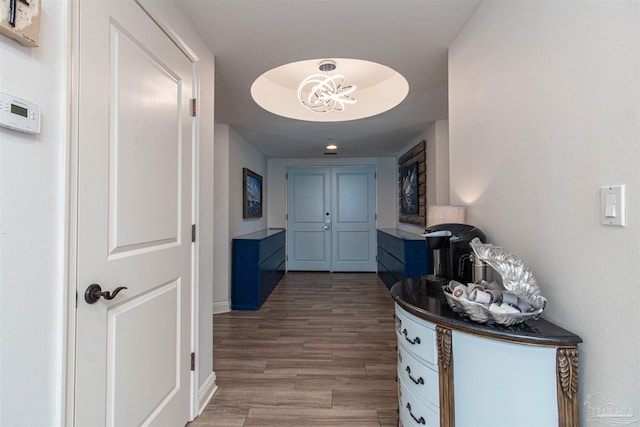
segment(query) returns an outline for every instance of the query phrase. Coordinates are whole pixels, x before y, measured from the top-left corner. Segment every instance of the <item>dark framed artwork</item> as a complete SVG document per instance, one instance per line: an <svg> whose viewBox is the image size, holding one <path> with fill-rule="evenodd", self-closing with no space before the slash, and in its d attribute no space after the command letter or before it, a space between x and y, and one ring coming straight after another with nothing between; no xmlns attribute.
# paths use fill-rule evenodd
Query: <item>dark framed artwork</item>
<svg viewBox="0 0 640 427"><path fill-rule="evenodd" d="M243 168L243 218L261 218L263 214L262 185L262 177L256 173L246 168Z"/></svg>
<svg viewBox="0 0 640 427"><path fill-rule="evenodd" d="M425 141L421 141L409 151L401 156L398 161L399 201L399 222L408 223L421 226L426 226L426 172Z"/></svg>

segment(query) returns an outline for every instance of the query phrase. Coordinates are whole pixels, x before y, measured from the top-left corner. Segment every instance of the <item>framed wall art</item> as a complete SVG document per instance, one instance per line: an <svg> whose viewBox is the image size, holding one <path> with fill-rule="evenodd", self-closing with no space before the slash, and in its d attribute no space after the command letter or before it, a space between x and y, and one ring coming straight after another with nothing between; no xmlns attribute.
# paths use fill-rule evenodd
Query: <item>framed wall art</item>
<svg viewBox="0 0 640 427"><path fill-rule="evenodd" d="M406 153L401 156L398 161L399 201L399 222L408 223L420 226L425 226L426 222L426 159L425 154L426 142L423 140Z"/></svg>
<svg viewBox="0 0 640 427"><path fill-rule="evenodd" d="M261 218L263 214L262 183L262 177L256 173L246 168L243 168L243 218Z"/></svg>

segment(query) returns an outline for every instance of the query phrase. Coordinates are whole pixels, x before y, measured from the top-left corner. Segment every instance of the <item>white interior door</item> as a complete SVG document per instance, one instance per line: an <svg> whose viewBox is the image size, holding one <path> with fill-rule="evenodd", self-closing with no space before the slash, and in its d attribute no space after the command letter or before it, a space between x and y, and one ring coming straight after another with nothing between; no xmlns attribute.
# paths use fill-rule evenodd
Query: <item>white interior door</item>
<svg viewBox="0 0 640 427"><path fill-rule="evenodd" d="M189 419L191 273L191 190L192 120L189 107L192 89L192 63L133 0L118 1L80 1L78 140L77 331L76 346L75 426L133 426L148 425L183 426ZM92 305L85 301L86 288L95 282L108 292L119 286L127 287L111 300L102 297Z"/></svg>
<svg viewBox="0 0 640 427"><path fill-rule="evenodd" d="M375 167L340 167L328 168L310 167L289 169L287 183L287 204L288 270L299 271L376 271L375 172Z"/></svg>
<svg viewBox="0 0 640 427"><path fill-rule="evenodd" d="M374 167L343 167L332 169L332 205L333 209L331 230L332 250L332 263L331 270L338 272L359 271L357 272L376 271L377 267L376 256L376 221L375 210L376 206L375 171Z"/></svg>
<svg viewBox="0 0 640 427"><path fill-rule="evenodd" d="M330 204L330 184L331 174L329 168L306 168L304 169L289 169L287 181L287 208L288 270L299 271L330 271L331 265L331 240L330 225L331 221Z"/></svg>

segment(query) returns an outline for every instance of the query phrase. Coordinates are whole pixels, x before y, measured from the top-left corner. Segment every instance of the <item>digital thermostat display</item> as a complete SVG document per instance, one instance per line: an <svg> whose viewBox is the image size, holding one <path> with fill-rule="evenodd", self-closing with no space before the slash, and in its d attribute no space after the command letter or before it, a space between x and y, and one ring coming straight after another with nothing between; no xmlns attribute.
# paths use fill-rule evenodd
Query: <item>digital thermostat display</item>
<svg viewBox="0 0 640 427"><path fill-rule="evenodd" d="M40 110L39 106L30 102L5 93L0 93L0 126L26 133L40 133Z"/></svg>
<svg viewBox="0 0 640 427"><path fill-rule="evenodd" d="M17 114L24 117L28 117L28 109L14 104L11 104L11 109L10 109L12 113Z"/></svg>

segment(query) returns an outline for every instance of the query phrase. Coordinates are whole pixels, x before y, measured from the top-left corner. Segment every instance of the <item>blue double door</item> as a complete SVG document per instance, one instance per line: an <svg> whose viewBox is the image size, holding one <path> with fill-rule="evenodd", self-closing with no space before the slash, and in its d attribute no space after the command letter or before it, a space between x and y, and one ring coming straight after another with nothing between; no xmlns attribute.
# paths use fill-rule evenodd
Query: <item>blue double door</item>
<svg viewBox="0 0 640 427"><path fill-rule="evenodd" d="M346 166L344 167L321 167L289 168L287 175L287 222L288 270L295 271L370 272L376 272L376 171L374 166Z"/></svg>

